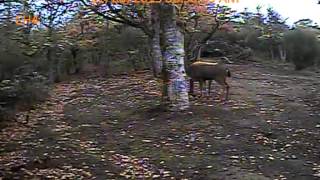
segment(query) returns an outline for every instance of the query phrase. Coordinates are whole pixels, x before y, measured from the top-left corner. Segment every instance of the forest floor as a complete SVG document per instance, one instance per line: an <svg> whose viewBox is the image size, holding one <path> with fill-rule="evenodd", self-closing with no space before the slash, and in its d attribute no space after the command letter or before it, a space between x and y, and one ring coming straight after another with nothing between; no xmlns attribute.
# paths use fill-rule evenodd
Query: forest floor
<svg viewBox="0 0 320 180"><path fill-rule="evenodd" d="M253 63L249 64L237 64L230 66L233 76L230 80L230 100L225 103L219 102L217 93L220 86L215 84L213 97L190 97L192 105L188 111L176 113L167 112L160 107L160 95L159 82L152 77L150 72L143 72L104 78L91 74L74 77L67 81L56 84L49 99L29 112L29 122L25 125L13 123L0 131L0 179L147 179L151 177L159 179L281 179L299 180L308 179L320 179L320 74L305 72L296 72L284 65L277 66L270 64ZM20 119L24 120L25 112L20 112Z"/></svg>

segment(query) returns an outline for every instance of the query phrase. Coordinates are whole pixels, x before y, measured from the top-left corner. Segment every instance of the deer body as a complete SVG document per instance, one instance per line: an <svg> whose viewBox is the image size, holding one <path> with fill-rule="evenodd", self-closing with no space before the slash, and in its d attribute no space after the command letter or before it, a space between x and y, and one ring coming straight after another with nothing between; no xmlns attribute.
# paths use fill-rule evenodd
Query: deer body
<svg viewBox="0 0 320 180"><path fill-rule="evenodd" d="M211 59L205 58L206 59L201 58L201 52L202 46L198 45L199 47L196 59L195 60L186 70L187 76L191 77L190 82L190 93L193 94L193 81L199 81L201 95L202 97L203 85L206 81L209 81L208 88L208 93L210 94L212 80L214 80L223 87L223 92L227 91L226 92L226 95L225 100L229 99L228 98L229 92L229 86L226 81L226 78L231 76L230 70L222 63L222 59L228 63L233 63L226 57L222 57L218 60Z"/></svg>
<svg viewBox="0 0 320 180"><path fill-rule="evenodd" d="M213 79L214 80L223 87L223 91L225 92L226 90L226 95L225 99L227 100L228 99L229 91L229 86L226 81L226 77L231 77L231 75L230 71L224 64L220 63L208 62L198 61L193 63L188 67L187 74L191 77L190 84L190 92L193 93L193 81L199 81L201 94L202 96L203 87L203 83L207 80L209 80L209 95L210 93L211 83Z"/></svg>

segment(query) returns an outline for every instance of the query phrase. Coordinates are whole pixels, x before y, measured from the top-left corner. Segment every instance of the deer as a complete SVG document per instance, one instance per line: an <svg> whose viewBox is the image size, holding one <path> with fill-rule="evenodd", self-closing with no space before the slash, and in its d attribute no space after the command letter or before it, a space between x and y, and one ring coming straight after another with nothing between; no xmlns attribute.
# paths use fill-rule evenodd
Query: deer
<svg viewBox="0 0 320 180"><path fill-rule="evenodd" d="M222 57L220 61L219 60L215 60L212 62L212 59L202 59L200 58L201 50L201 45L199 49L198 55L195 62L192 63L187 69L187 75L191 78L190 81L190 93L193 94L193 82L195 81L199 81L200 87L200 96L202 96L203 86L203 85L207 80L209 81L208 86L208 92L210 96L210 93L212 80L214 80L223 87L223 92L220 98L222 102L222 97L224 93L225 95L225 101L227 101L228 100L229 92L230 87L226 81L227 77L231 77L231 73L224 63L220 62L223 60L227 61L229 63L233 63L226 57ZM210 60L211 62L207 62Z"/></svg>

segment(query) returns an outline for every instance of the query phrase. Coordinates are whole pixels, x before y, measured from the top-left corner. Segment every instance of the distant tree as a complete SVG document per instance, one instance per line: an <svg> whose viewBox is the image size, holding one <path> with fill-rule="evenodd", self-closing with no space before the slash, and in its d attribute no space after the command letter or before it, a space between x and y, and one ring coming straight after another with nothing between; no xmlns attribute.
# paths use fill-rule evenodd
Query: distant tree
<svg viewBox="0 0 320 180"><path fill-rule="evenodd" d="M275 51L279 53L280 54L278 54L281 60L284 61L286 60L286 52L282 42L283 34L288 28L285 23L287 19L283 19L280 14L276 12L273 8L268 8L267 11L267 15L264 28L263 27L263 32L264 34L260 37L266 39L269 44L269 50L271 55L271 59L275 59Z"/></svg>
<svg viewBox="0 0 320 180"><path fill-rule="evenodd" d="M288 59L294 63L296 71L297 70L301 70L307 67L314 65L319 62L320 56L320 45L319 41L316 36L315 33L307 29L295 29L285 34L284 38L286 46L288 53Z"/></svg>
<svg viewBox="0 0 320 180"><path fill-rule="evenodd" d="M286 58L286 54L285 49L283 45L283 33L289 30L289 28L286 24L286 19L282 18L280 14L271 7L267 8L267 14L265 15L261 13L262 6L256 6L256 12L249 12L246 10L240 14L239 18L242 20L240 26L248 28L254 33L252 34L257 34L258 38L253 48L261 47L263 51L267 51L271 59L275 59L277 55L283 62ZM244 43L248 43L247 39ZM248 38L250 35L248 33Z"/></svg>
<svg viewBox="0 0 320 180"><path fill-rule="evenodd" d="M181 26L183 32L186 40L185 41L186 60L190 61L189 60L196 57L199 52L200 47L208 43L208 42L218 30L227 26L223 26L230 22L236 17L236 13L230 8L226 6L215 3L211 3L209 1L193 5L187 5L182 7L179 12L179 20L182 21L183 26Z"/></svg>

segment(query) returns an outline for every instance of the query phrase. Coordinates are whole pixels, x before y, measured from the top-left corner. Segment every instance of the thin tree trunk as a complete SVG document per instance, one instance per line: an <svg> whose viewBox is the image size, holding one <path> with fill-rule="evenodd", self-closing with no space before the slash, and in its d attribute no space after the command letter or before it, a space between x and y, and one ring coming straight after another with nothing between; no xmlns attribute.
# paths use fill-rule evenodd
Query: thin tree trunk
<svg viewBox="0 0 320 180"><path fill-rule="evenodd" d="M59 58L56 58L55 61L56 73L56 77L55 82L60 82L62 79L61 63L61 62Z"/></svg>
<svg viewBox="0 0 320 180"><path fill-rule="evenodd" d="M51 17L49 20L49 25L48 29L47 38L48 36L50 40L49 43L50 45L47 50L46 55L47 60L49 65L49 71L48 78L50 83L54 83L56 80L57 79L56 72L57 71L56 64L53 58L54 49L53 48L53 44L55 44L56 43L52 41L53 30L52 25L53 27L53 20ZM51 13L50 18L53 13L51 10L50 15Z"/></svg>
<svg viewBox="0 0 320 180"><path fill-rule="evenodd" d="M153 32L153 36L149 38L151 39L149 41L151 49L152 64L154 75L155 77L159 77L162 69L162 57L160 45L160 17L159 19L160 4L152 4L151 7L151 21Z"/></svg>
<svg viewBox="0 0 320 180"><path fill-rule="evenodd" d="M109 30L110 26L110 24L109 20L106 20L105 22L106 26L106 30Z"/></svg>
<svg viewBox="0 0 320 180"><path fill-rule="evenodd" d="M274 56L273 47L270 47L270 50L271 60L274 60Z"/></svg>
<svg viewBox="0 0 320 180"><path fill-rule="evenodd" d="M110 74L109 69L110 71L110 55L108 50L107 49L103 51L103 59L102 63L103 69L103 74L104 76L108 76Z"/></svg>
<svg viewBox="0 0 320 180"><path fill-rule="evenodd" d="M46 54L46 58L48 62L49 66L49 70L48 77L49 82L52 83L55 81L55 65L52 59L52 51L51 47L48 47Z"/></svg>
<svg viewBox="0 0 320 180"><path fill-rule="evenodd" d="M281 45L278 45L278 48L281 61L285 62L286 60L286 52L285 48Z"/></svg>
<svg viewBox="0 0 320 180"><path fill-rule="evenodd" d="M59 59L55 58L53 60L53 56L51 56L55 53L51 46L49 47L47 51L46 56L49 66L49 73L48 78L50 83L60 82L60 77L61 73L59 65L60 65L60 63Z"/></svg>
<svg viewBox="0 0 320 180"><path fill-rule="evenodd" d="M189 108L189 99L187 89L187 85L185 77L186 77L184 63L184 54L185 56L184 47L184 37L182 33L178 29L176 22L176 11L174 6L167 4L163 4L161 13L161 20L165 41L164 61L165 69L164 73L164 77L168 76L164 80L164 89L167 89L169 104L170 109L174 111L183 110Z"/></svg>
<svg viewBox="0 0 320 180"><path fill-rule="evenodd" d="M136 52L134 53L128 55L130 55L129 60L131 63L133 70L136 71L138 70L137 64L136 60L137 62L137 56Z"/></svg>

